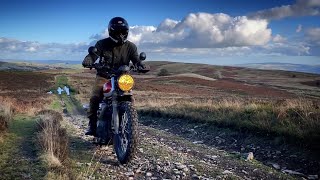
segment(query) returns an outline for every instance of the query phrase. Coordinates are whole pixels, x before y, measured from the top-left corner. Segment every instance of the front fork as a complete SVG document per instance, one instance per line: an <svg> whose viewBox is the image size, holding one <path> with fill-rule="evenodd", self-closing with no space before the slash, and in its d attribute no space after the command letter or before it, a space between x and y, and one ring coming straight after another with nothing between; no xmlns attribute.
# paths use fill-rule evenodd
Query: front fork
<svg viewBox="0 0 320 180"><path fill-rule="evenodd" d="M118 100L118 94L116 90L114 90L112 96L112 106L113 110L112 117L112 124L113 130L115 135L119 134L119 118L118 107L119 109ZM131 95L131 91L130 93L130 99L127 99L131 102L134 103L134 99ZM111 80L112 86L113 88L115 84L114 76Z"/></svg>
<svg viewBox="0 0 320 180"><path fill-rule="evenodd" d="M116 90L113 90L112 95L112 106L113 110L112 117L112 125L114 132L114 134L119 134L119 119L118 106L118 102L117 97L118 95ZM112 77L111 80L112 87L114 88L116 83L115 81L115 77Z"/></svg>
<svg viewBox="0 0 320 180"><path fill-rule="evenodd" d="M113 109L112 120L114 130L114 134L117 134L115 135L119 134L119 117L118 108L117 93L118 92L114 91L112 97L112 105Z"/></svg>

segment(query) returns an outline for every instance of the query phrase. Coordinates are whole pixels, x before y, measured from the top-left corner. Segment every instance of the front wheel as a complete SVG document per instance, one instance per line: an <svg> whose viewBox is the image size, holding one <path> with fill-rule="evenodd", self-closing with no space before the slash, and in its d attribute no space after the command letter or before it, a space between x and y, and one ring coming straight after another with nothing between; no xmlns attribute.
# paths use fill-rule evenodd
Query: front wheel
<svg viewBox="0 0 320 180"><path fill-rule="evenodd" d="M125 164L131 160L133 158L136 151L137 141L138 140L137 135L138 118L137 113L133 106L131 102L122 102L119 107L119 134L114 135L114 146L116 154L118 159L121 164Z"/></svg>

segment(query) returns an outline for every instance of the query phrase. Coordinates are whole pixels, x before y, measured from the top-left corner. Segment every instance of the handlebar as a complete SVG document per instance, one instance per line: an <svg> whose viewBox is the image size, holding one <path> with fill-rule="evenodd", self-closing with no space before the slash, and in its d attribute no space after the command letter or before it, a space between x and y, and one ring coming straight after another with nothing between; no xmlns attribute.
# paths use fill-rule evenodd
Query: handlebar
<svg viewBox="0 0 320 180"><path fill-rule="evenodd" d="M90 66L86 66L86 68L90 68L90 70L94 68L94 69L99 70L101 70L109 73L110 74L118 74L120 69L120 68L117 70L115 70L106 65L102 65L98 63L94 63L94 64ZM144 68L136 67L134 64L133 66L130 66L129 70L128 68L128 72L135 72L142 73L146 73L150 71L150 68L148 67Z"/></svg>
<svg viewBox="0 0 320 180"><path fill-rule="evenodd" d="M98 63L95 63L90 66L86 66L85 68L90 68L90 70L93 69L100 70L111 71L115 71L113 69L108 66L102 65Z"/></svg>

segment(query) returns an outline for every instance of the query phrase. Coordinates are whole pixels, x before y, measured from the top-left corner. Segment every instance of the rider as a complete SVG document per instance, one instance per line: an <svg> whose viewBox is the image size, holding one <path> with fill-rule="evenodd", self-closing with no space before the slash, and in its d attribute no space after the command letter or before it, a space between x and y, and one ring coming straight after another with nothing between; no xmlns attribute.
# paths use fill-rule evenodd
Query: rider
<svg viewBox="0 0 320 180"><path fill-rule="evenodd" d="M116 69L123 65L128 65L129 67L130 59L136 67L144 69L145 65L140 61L136 45L133 43L127 40L129 30L129 26L127 22L124 18L120 17L113 17L109 22L108 29L109 37L98 41L95 45L97 51L96 55L94 54L88 54L84 59L82 63L83 67L88 67L92 66L94 62L98 59L97 55L103 57L104 61L99 63L103 63L111 68ZM99 107L99 101L103 98L102 87L106 80L103 76L104 72L97 70L96 79L92 90L92 94L90 100L90 107L87 114L89 119L89 127L85 135L95 135L96 131L97 119L97 111Z"/></svg>

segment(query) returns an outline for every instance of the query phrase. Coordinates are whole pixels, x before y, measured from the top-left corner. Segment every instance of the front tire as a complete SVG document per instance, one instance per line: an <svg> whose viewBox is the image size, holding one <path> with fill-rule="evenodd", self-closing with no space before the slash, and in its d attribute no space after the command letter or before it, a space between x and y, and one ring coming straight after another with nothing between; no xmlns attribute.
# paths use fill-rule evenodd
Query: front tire
<svg viewBox="0 0 320 180"><path fill-rule="evenodd" d="M134 156L136 151L136 148L138 141L137 133L138 119L137 113L131 102L122 102L119 107L119 134L114 135L114 146L116 154L118 159L121 164L125 164L129 162Z"/></svg>

